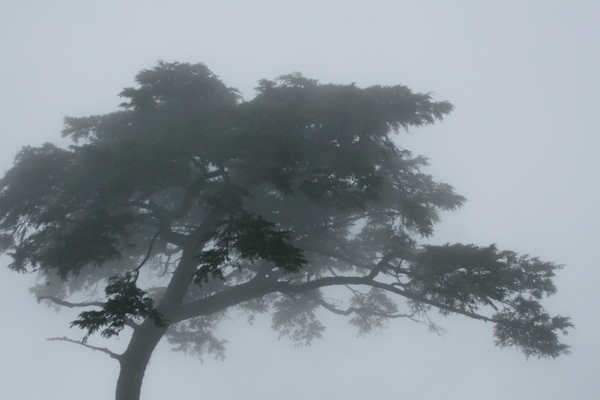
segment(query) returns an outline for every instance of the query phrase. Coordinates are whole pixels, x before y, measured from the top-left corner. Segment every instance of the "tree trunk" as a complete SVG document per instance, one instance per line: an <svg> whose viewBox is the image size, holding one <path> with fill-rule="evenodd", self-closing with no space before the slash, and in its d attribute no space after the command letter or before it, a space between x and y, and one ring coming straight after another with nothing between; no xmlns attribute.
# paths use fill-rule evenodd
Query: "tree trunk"
<svg viewBox="0 0 600 400"><path fill-rule="evenodd" d="M138 328L134 332L128 346L126 351L120 357L120 372L117 383L115 400L139 400L143 378L152 353L164 334L166 329L157 327L152 320L147 320Z"/></svg>
<svg viewBox="0 0 600 400"><path fill-rule="evenodd" d="M120 366L120 372L117 383L116 394L116 400L139 400L144 374L152 354L157 345L167 330L159 327L150 319L146 319L140 326L136 327L126 350L119 358ZM156 308L168 322L178 313L192 280L197 264L195 256L198 250L203 244L200 238L218 225L220 214L212 213L201 224L196 234L188 237L187 245L183 245L181 258L176 268L163 296Z"/></svg>

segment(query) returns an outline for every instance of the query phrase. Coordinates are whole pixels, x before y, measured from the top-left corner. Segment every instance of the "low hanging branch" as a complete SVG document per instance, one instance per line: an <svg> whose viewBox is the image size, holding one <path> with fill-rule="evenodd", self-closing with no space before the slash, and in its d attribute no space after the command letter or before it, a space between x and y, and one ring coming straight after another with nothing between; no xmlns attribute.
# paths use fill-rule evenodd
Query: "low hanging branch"
<svg viewBox="0 0 600 400"><path fill-rule="evenodd" d="M90 345L84 342L71 339L64 337L56 337L54 338L49 338L46 340L53 341L63 341L80 345L86 348L104 353L108 355L112 358L118 360L121 358L121 355L113 352L108 349Z"/></svg>
<svg viewBox="0 0 600 400"><path fill-rule="evenodd" d="M59 298L51 296L38 296L36 301L40 302L44 300L48 300L58 305L70 308L88 307L93 306L100 307L104 307L106 303L94 301L95 302L87 302L75 303L69 302Z"/></svg>
<svg viewBox="0 0 600 400"><path fill-rule="evenodd" d="M152 319L157 326L163 328L167 328L168 324L161 314L154 306L154 300L149 297L147 293L136 286L133 274L127 274L122 278L113 277L109 279L109 284L106 288L105 291L109 299L100 311L88 311L82 312L76 320L71 323L71 327L76 326L83 329L87 329L87 333L82 340L85 344L90 335L101 329L101 336L108 338L116 335L133 319L143 319L148 318Z"/></svg>

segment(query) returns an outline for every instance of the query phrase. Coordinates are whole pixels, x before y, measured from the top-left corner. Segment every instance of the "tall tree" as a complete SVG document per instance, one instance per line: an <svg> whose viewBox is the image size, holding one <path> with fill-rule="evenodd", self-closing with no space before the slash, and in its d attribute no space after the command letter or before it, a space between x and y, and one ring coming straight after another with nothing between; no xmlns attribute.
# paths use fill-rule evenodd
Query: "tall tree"
<svg viewBox="0 0 600 400"><path fill-rule="evenodd" d="M107 353L121 364L115 399L138 400L145 369L156 346L164 336L180 351L223 356L224 346L214 331L232 307L248 313L272 313L272 327L298 344L308 344L325 329L314 313L319 308L347 317L361 334L382 328L389 318L405 318L430 324L427 313L436 309L444 315L457 314L495 323L496 345L520 347L526 356L556 357L569 351L558 339L572 326L567 317L550 317L539 301L557 291L552 280L559 265L495 248L461 244L419 246L419 238L430 236L441 211L457 209L465 199L421 171L428 161L396 145L395 133L433 123L452 111L451 103L433 101L430 95L414 93L404 86L369 86L321 84L297 73L259 82L255 99L243 102L235 90L227 87L202 64L161 63L136 75L137 86L123 89L121 111L82 118L66 118L63 134L74 141L68 149L49 144L23 148L2 180L0 195L0 249L12 257L11 269L38 273L45 282L34 290L40 300L63 306L88 308L71 324L86 331L81 341L63 338ZM109 338L125 329L133 330L127 349L121 354L85 343L94 332ZM72 303L70 295L91 294L89 302ZM104 286L105 295L97 300L92 288ZM339 300L331 301L333 289Z"/></svg>

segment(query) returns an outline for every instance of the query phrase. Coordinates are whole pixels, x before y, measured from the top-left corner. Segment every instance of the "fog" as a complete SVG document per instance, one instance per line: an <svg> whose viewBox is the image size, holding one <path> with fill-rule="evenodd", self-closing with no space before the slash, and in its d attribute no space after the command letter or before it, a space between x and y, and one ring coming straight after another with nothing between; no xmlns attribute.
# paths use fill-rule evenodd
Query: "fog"
<svg viewBox="0 0 600 400"><path fill-rule="evenodd" d="M142 399L416 399L599 399L600 330L597 252L600 235L600 214L597 205L600 194L597 115L600 104L600 57L598 53L600 4L595 1L515 1L493 2L459 1L223 1L102 1L4 1L0 6L0 115L1 125L0 168L6 171L19 147L47 142L66 143L60 136L63 116L84 116L114 112L121 101L117 96L123 87L132 86L135 74L159 61L203 62L229 86L238 88L247 100L253 98L256 81L296 71L324 83L355 83L359 86L403 84L418 92L432 92L435 100L450 100L456 110L441 123L398 135L398 144L431 160L426 172L454 186L468 201L459 211L445 214L429 243L463 242L514 250L566 265L556 278L558 293L544 302L550 313L570 316L577 328L565 338L573 354L553 360L526 359L520 352L494 347L491 325L456 316L445 318L431 313L447 333L441 337L408 320L395 320L380 334L358 338L345 319L323 314L328 330L312 347L298 349L271 329L267 318L248 326L243 317L226 322L221 331L229 343L225 362L207 358L202 362L159 345L146 372ZM1 258L0 399L112 399L119 365L107 356L70 343L46 341L53 337L82 337L82 332L68 327L78 312L66 309L58 313L38 303L29 292L35 277L7 271L8 258ZM124 338L93 343L120 352L128 341Z"/></svg>

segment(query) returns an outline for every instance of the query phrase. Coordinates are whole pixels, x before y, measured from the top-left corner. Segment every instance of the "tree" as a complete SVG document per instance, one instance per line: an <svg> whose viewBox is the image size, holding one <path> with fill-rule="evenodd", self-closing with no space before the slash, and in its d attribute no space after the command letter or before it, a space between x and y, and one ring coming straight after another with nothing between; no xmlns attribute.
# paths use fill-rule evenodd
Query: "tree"
<svg viewBox="0 0 600 400"><path fill-rule="evenodd" d="M115 399L139 399L144 371L155 347L164 336L180 351L223 357L224 345L214 331L231 308L250 314L271 313L273 328L302 346L321 336L324 327L315 314L319 308L347 317L361 335L382 328L390 318L407 318L436 328L427 315L435 309L444 315L458 314L493 323L497 346L518 346L526 356L555 357L569 352L558 336L573 326L567 317L548 315L539 302L557 291L552 280L559 265L488 246L449 244L441 246L418 245L418 239L432 235L441 211L458 209L465 200L450 187L421 172L428 160L396 145L394 134L436 122L452 111L450 102L434 102L429 94L414 93L404 86L369 86L321 84L297 73L259 82L255 99L243 102L235 89L228 88L202 64L160 63L136 75L137 87L123 89L121 111L82 118L65 118L64 136L71 137L73 145L64 149L51 144L23 148L2 180L0 195L0 250L12 256L12 270L36 273L44 279L34 290L39 299L54 305L86 308L71 325L86 331L81 341L60 337L109 354L121 364ZM125 329L133 330L127 349L121 355L85 343L95 332L109 338ZM92 296L88 302L72 302L73 294ZM105 289L103 299L94 298L98 284ZM328 294L332 289L339 300L333 302Z"/></svg>

